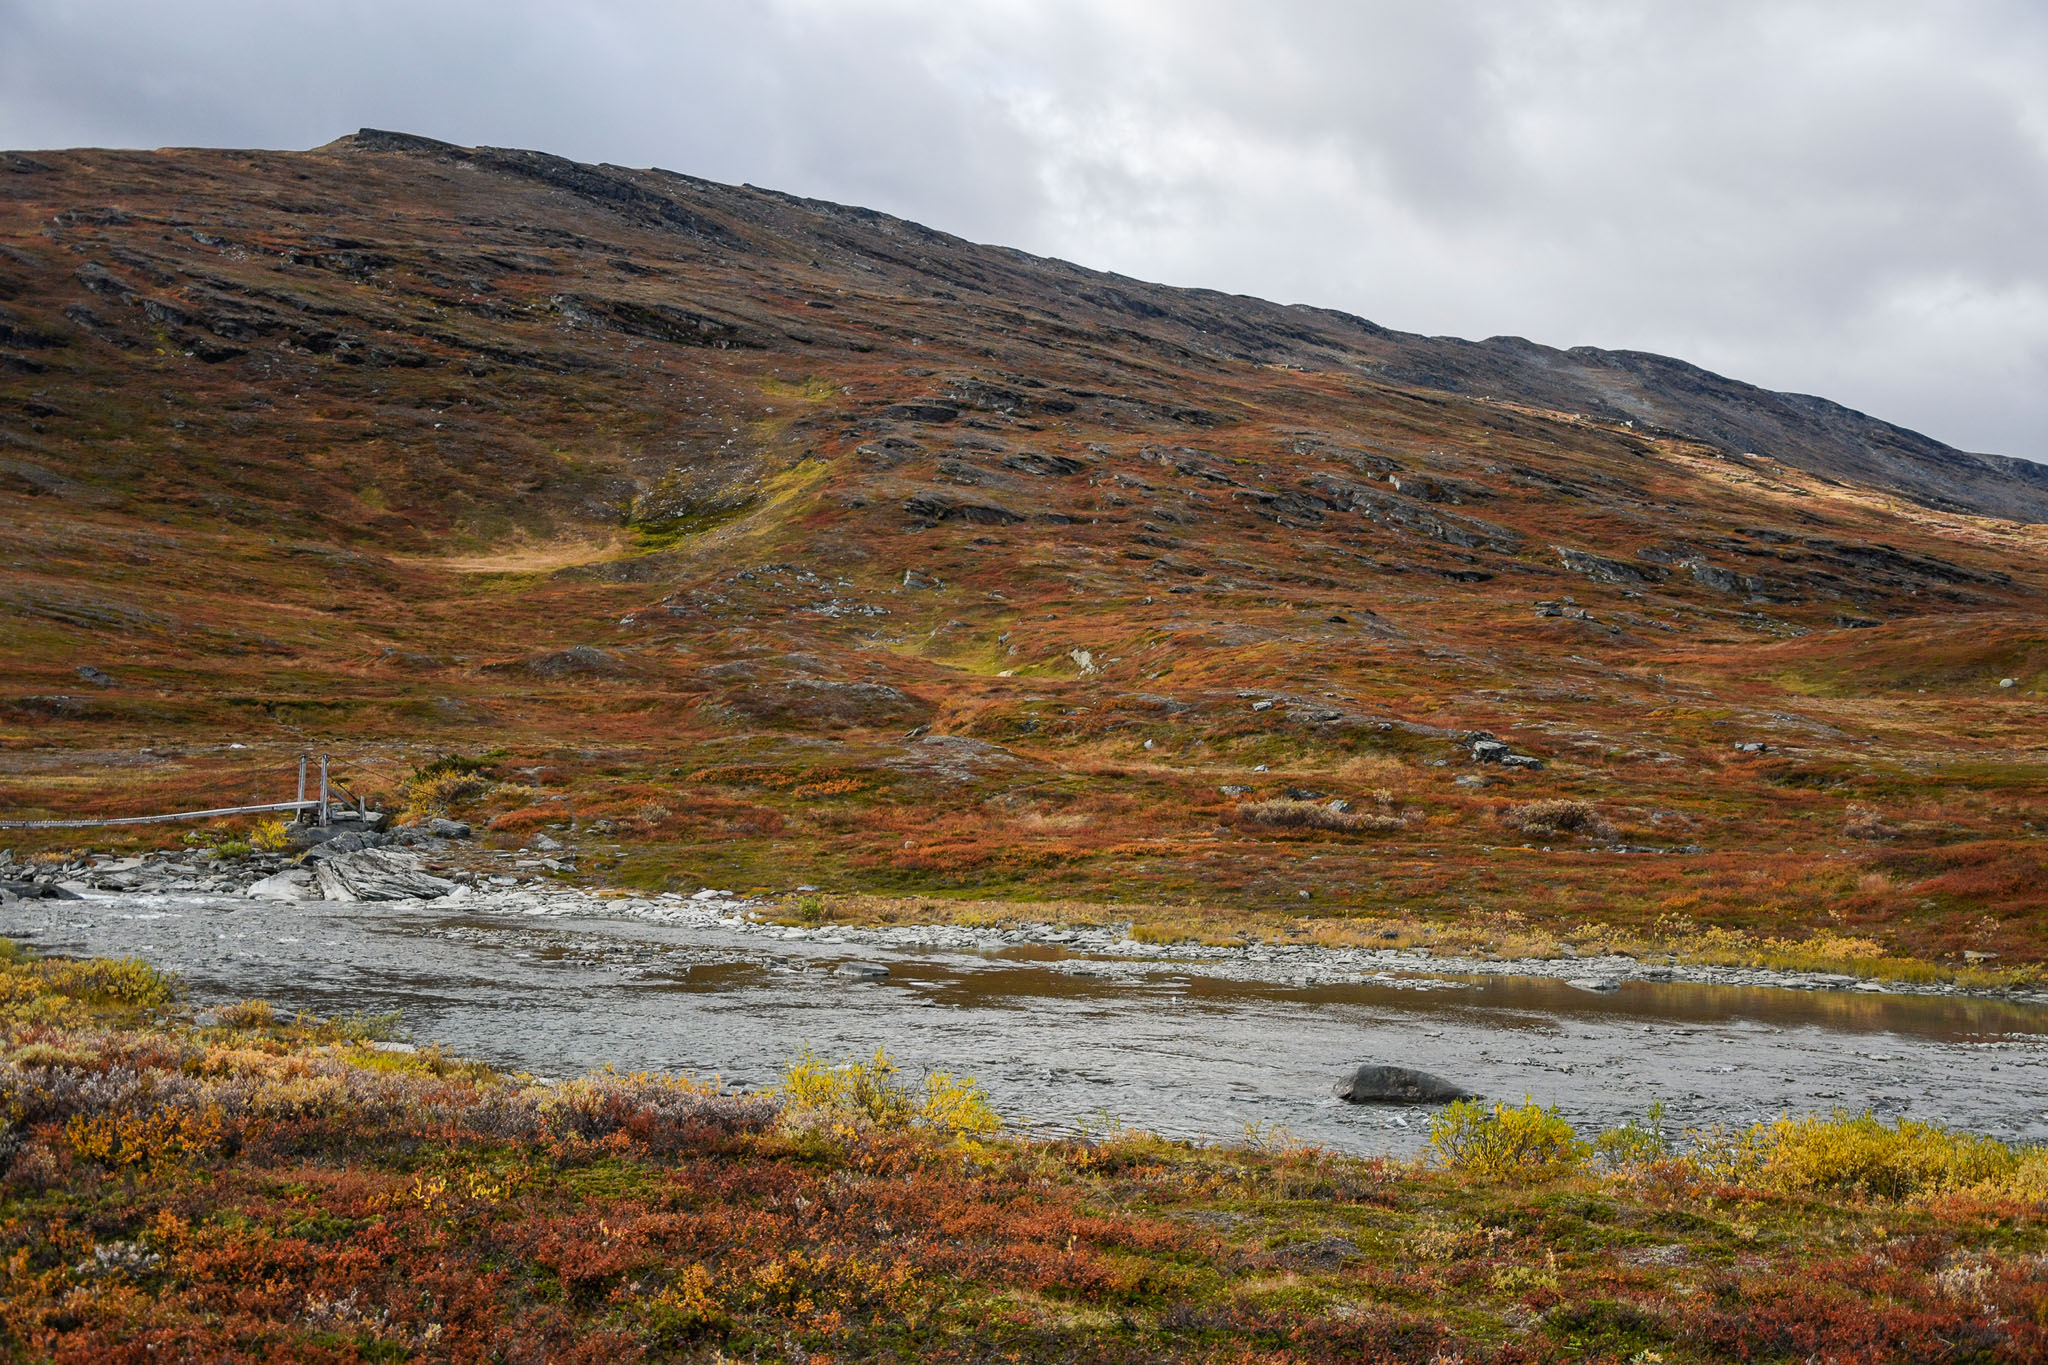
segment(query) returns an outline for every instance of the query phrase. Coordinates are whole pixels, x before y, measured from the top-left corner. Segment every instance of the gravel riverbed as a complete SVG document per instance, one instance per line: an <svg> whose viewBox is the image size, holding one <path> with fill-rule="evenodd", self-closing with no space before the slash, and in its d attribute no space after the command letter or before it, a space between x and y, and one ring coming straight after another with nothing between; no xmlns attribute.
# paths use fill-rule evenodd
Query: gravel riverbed
<svg viewBox="0 0 2048 1365"><path fill-rule="evenodd" d="M479 877L429 901L258 900L232 888L110 890L79 883L81 899L24 899L0 906L0 931L53 953L141 956L185 978L191 1007L255 997L318 1014L401 1009L409 1035L506 1067L557 1077L606 1065L714 1074L738 1086L769 1085L802 1046L846 1058L884 1047L905 1066L971 1073L1021 1128L1056 1133L1111 1119L1179 1136L1229 1140L1253 1124L1351 1151L1414 1151L1427 1133L1428 1109L1343 1104L1331 1087L1363 1061L1420 1066L1488 1096L1553 1104L1583 1130L1615 1125L1663 1101L1675 1126L1714 1127L1837 1108L1932 1120L2016 1140L2048 1140L2048 1010L2035 998L1981 998L1927 988L1870 990L1843 978L1631 960L1477 961L1403 952L1272 946L1217 948L1136 943L1117 929L787 926L763 922L764 906L721 892L612 897L522 877Z"/></svg>

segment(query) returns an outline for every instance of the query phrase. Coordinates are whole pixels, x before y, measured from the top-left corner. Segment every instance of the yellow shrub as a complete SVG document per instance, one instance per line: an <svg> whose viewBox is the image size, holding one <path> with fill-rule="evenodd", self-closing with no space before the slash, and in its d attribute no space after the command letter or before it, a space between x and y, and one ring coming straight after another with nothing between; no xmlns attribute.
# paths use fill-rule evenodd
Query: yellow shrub
<svg viewBox="0 0 2048 1365"><path fill-rule="evenodd" d="M1893 1200L1978 1187L1993 1192L2021 1173L2022 1155L1997 1140L1953 1132L1937 1125L1902 1119L1889 1126L1867 1113L1856 1118L1839 1111L1829 1117L1790 1118L1753 1128L1721 1158L1726 1172L1787 1192L1830 1192ZM2039 1153L2029 1153L2027 1176L2039 1180L2042 1162Z"/></svg>
<svg viewBox="0 0 2048 1365"><path fill-rule="evenodd" d="M349 1099L348 1087L341 1077L333 1075L301 1076L262 1080L249 1092L248 1107L250 1114L279 1119L300 1119L341 1114Z"/></svg>
<svg viewBox="0 0 2048 1365"><path fill-rule="evenodd" d="M221 1026L244 1029L256 1029L272 1027L277 1021L275 1011L267 1001L257 999L225 1006L216 1011L216 1016Z"/></svg>
<svg viewBox="0 0 2048 1365"><path fill-rule="evenodd" d="M1987 1186L1978 1186L1971 1192L2048 1203L2048 1148L2028 1147L2017 1154L2014 1168L2001 1180Z"/></svg>
<svg viewBox="0 0 2048 1365"><path fill-rule="evenodd" d="M879 1047L870 1061L830 1066L807 1047L801 1050L772 1094L782 1099L792 1120L800 1125L823 1124L847 1130L866 1128L889 1130L923 1128L961 1139L990 1135L1000 1130L1001 1122L977 1082L942 1072L929 1072L916 1087L897 1079L898 1068Z"/></svg>
<svg viewBox="0 0 2048 1365"><path fill-rule="evenodd" d="M399 823L414 823L436 815L447 815L459 804L486 796L494 791L497 784L487 771L487 760L445 755L418 767L402 784L403 808Z"/></svg>
<svg viewBox="0 0 2048 1365"><path fill-rule="evenodd" d="M1544 1109L1529 1099L1519 1108L1496 1102L1490 1112L1480 1101L1468 1100L1450 1104L1431 1121L1430 1149L1449 1168L1489 1177L1537 1177L1566 1174L1578 1169L1590 1154L1590 1147L1578 1139L1573 1128L1552 1109Z"/></svg>
<svg viewBox="0 0 2048 1365"><path fill-rule="evenodd" d="M647 1303L647 1314L655 1341L663 1347L674 1348L701 1334L724 1330L731 1323L731 1314L716 1294L714 1277L704 1264L695 1263L681 1270L670 1285Z"/></svg>
<svg viewBox="0 0 2048 1365"><path fill-rule="evenodd" d="M400 817L399 823L414 823L436 815L447 815L459 804L484 796L492 790L493 784L489 779L474 774L446 773L407 782L405 788L406 806Z"/></svg>
<svg viewBox="0 0 2048 1365"><path fill-rule="evenodd" d="M1646 1121L1629 1120L1621 1126L1601 1133L1594 1141L1594 1151L1609 1169L1645 1165L1666 1159L1673 1154L1673 1143L1664 1123L1666 1110L1661 1100L1650 1105Z"/></svg>
<svg viewBox="0 0 2048 1365"><path fill-rule="evenodd" d="M40 978L39 994L57 994L97 1004L158 1008L169 1004L175 995L175 979L157 971L140 959L43 960L33 964L33 975Z"/></svg>
<svg viewBox="0 0 2048 1365"><path fill-rule="evenodd" d="M221 1138L223 1125L220 1110L211 1107L197 1112L168 1107L140 1114L114 1113L74 1117L66 1127L62 1138L80 1160L123 1166L147 1166L197 1155L214 1148Z"/></svg>
<svg viewBox="0 0 2048 1365"><path fill-rule="evenodd" d="M923 1082L923 1094L917 1113L917 1123L960 1137L992 1136L1002 1128L1002 1121L988 1101L984 1090L970 1077L956 1077L944 1070L926 1073Z"/></svg>
<svg viewBox="0 0 2048 1365"><path fill-rule="evenodd" d="M284 821L272 819L259 822L248 836L247 842L252 849L265 852L283 852L292 848L293 844Z"/></svg>

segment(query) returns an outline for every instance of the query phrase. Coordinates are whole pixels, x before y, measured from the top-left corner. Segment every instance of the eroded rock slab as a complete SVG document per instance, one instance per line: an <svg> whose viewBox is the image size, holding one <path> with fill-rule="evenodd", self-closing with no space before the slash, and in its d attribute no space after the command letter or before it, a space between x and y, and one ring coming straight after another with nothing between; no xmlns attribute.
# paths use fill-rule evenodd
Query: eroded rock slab
<svg viewBox="0 0 2048 1365"><path fill-rule="evenodd" d="M325 899L345 902L438 898L456 890L456 883L426 873L415 856L389 849L366 849L333 857L319 863L316 872L320 891Z"/></svg>

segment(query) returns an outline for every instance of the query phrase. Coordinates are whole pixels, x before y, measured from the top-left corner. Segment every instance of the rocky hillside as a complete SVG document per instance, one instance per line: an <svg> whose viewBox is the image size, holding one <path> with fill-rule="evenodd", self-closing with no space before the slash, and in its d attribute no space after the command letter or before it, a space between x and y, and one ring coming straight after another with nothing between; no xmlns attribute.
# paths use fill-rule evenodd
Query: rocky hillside
<svg viewBox="0 0 2048 1365"><path fill-rule="evenodd" d="M2048 675L2039 611L2048 486L2035 466L1967 454L1815 399L1766 393L1660 357L1404 336L1340 314L1136 282L956 239L881 214L687 178L368 131L309 152L37 152L0 158L0 803L18 814L143 807L275 785L285 756L311 744L353 754L391 785L427 753L487 754L489 776L448 803L511 838L545 825L598 830L617 877L1224 902L1354 916L1383 909L1760 925L1796 918L1889 950L2037 952L2040 685Z"/></svg>

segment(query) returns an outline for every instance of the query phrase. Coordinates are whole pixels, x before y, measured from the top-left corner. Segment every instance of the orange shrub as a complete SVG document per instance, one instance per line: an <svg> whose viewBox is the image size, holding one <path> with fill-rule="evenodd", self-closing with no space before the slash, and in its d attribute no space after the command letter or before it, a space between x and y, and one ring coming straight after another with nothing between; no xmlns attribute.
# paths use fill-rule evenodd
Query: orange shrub
<svg viewBox="0 0 2048 1365"><path fill-rule="evenodd" d="M517 835L529 833L547 823L559 821L564 813L557 807L525 807L504 813L493 818L487 826L490 830Z"/></svg>

